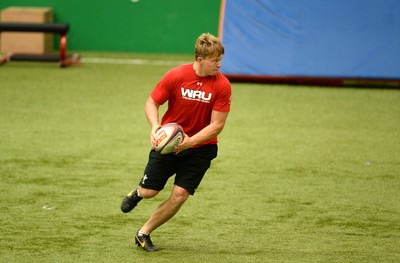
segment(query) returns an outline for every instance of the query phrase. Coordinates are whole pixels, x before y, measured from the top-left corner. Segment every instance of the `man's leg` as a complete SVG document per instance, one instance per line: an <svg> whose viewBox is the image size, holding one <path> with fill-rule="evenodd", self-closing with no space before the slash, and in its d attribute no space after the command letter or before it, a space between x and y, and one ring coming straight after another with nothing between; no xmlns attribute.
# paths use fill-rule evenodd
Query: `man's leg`
<svg viewBox="0 0 400 263"><path fill-rule="evenodd" d="M135 239L135 243L141 247L148 252L156 251L159 249L154 246L152 242L150 237L150 233L173 217L179 210L182 205L188 198L190 194L185 189L175 185L169 198L162 203L153 213L145 224L136 234ZM143 193L143 198L148 198L154 195L153 190L149 190L139 187L140 192Z"/></svg>
<svg viewBox="0 0 400 263"><path fill-rule="evenodd" d="M169 198L162 203L153 213L146 223L143 226L139 231L143 233L149 235L157 228L166 222L174 216L178 212L182 205L183 205L190 195L188 191L181 187L174 185L172 192ZM146 188L141 193L144 198L147 198L146 194Z"/></svg>

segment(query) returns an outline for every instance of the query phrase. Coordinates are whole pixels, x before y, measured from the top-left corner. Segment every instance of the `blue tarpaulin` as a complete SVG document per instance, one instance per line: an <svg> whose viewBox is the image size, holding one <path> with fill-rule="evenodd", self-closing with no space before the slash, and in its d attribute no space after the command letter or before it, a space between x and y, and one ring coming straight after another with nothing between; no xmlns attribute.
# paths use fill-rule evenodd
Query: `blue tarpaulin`
<svg viewBox="0 0 400 263"><path fill-rule="evenodd" d="M225 53L221 73L228 74L250 76L289 76L314 77L400 79L400 0L394 0L246 0L224 0L223 5L220 36L225 47Z"/></svg>

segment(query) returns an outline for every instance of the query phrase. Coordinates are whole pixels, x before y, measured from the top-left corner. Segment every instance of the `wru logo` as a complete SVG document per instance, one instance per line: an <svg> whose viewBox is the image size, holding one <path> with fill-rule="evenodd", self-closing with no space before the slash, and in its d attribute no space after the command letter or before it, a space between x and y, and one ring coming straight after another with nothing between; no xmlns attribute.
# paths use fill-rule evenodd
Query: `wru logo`
<svg viewBox="0 0 400 263"><path fill-rule="evenodd" d="M212 95L212 93L211 92L206 95L207 94L203 91L200 91L196 90L186 89L183 87L181 87L181 89L182 97L186 99L192 100L196 100L209 103L211 99Z"/></svg>

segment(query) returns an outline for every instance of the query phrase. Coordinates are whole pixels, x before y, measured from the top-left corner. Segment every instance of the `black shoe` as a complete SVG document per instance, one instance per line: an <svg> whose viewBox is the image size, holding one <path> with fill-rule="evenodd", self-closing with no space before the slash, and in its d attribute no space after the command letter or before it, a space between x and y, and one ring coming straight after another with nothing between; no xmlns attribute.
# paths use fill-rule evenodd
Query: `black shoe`
<svg viewBox="0 0 400 263"><path fill-rule="evenodd" d="M135 208L139 201L141 201L143 198L139 196L138 197L137 188L126 195L121 204L121 208L122 212L126 213L131 211L131 210Z"/></svg>
<svg viewBox="0 0 400 263"><path fill-rule="evenodd" d="M143 234L139 235L139 231L138 231L135 236L135 243L140 247L146 251L149 252L158 251L159 249L153 245L153 244L150 238L150 235L147 235Z"/></svg>

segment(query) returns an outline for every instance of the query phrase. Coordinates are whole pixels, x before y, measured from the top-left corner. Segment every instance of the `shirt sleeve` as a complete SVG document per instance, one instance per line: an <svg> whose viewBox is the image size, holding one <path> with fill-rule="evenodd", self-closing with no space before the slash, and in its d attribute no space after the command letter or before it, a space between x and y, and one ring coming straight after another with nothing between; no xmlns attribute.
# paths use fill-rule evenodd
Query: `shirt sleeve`
<svg viewBox="0 0 400 263"><path fill-rule="evenodd" d="M221 89L216 101L213 107L213 110L223 112L228 112L230 111L231 99L232 91L231 86L228 80L225 80L225 81L221 83Z"/></svg>
<svg viewBox="0 0 400 263"><path fill-rule="evenodd" d="M158 83L150 94L154 101L160 105L164 104L167 100L169 100L171 92L171 89L174 85L174 74L172 71L168 71Z"/></svg>

